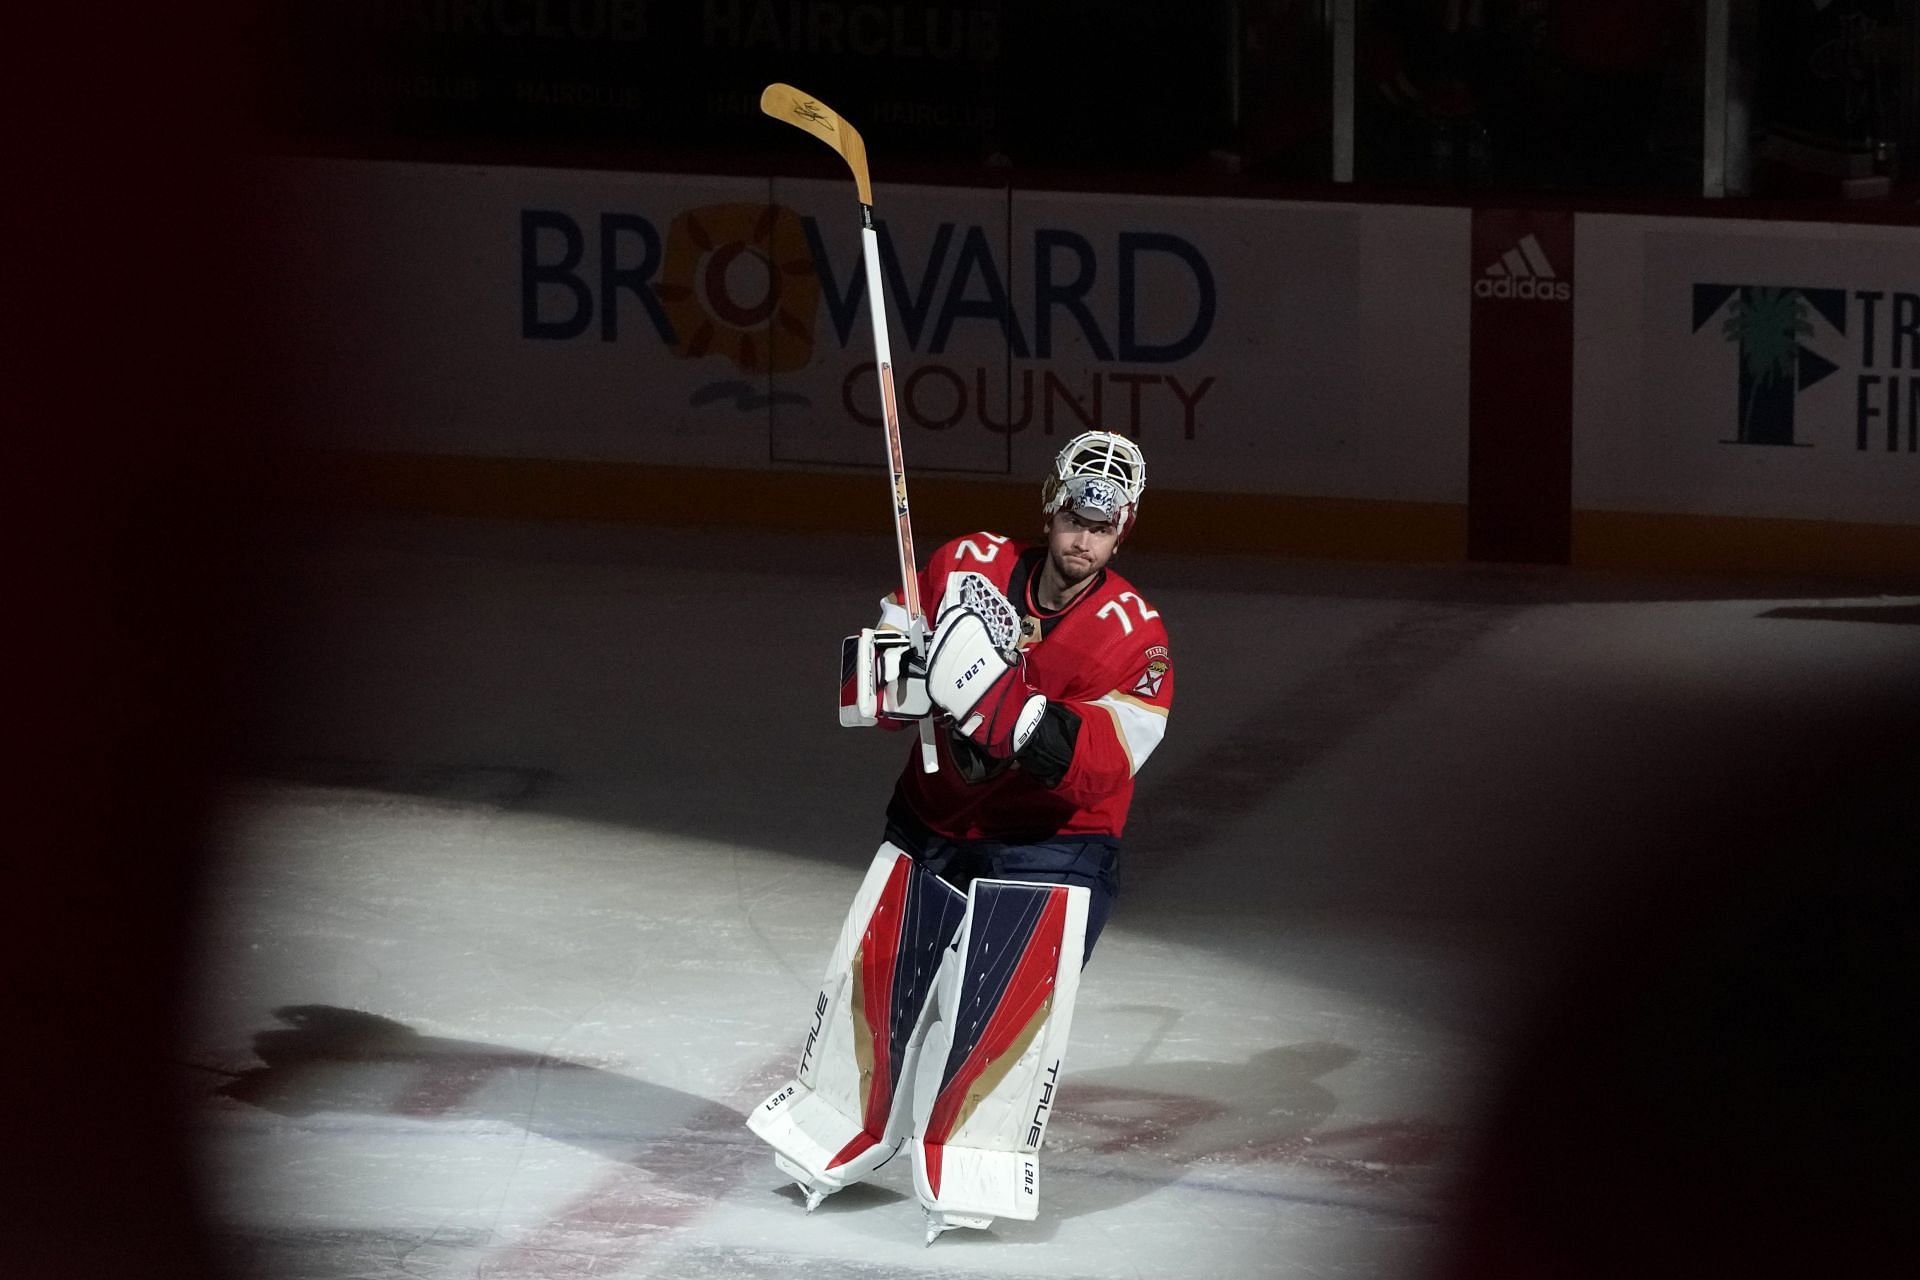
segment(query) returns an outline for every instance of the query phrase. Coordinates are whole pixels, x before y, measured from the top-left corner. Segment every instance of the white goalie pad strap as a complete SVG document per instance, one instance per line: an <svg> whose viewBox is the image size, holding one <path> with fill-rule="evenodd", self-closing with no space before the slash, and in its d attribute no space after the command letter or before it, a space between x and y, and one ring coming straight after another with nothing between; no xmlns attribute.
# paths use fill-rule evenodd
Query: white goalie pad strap
<svg viewBox="0 0 1920 1280"><path fill-rule="evenodd" d="M1020 616L1002 592L988 579L978 572L969 571L954 574L949 577L940 607L935 616L936 621L952 608L964 606L972 609L981 616L994 647L1010 653L1017 648L1021 621Z"/></svg>
<svg viewBox="0 0 1920 1280"><path fill-rule="evenodd" d="M773 1147L782 1167L811 1188L837 1189L864 1178L895 1152L909 1128L911 1083L931 1012L933 980L965 913L965 897L945 882L919 868L901 849L883 843L857 892L810 1013L810 1024L795 1078L772 1095L749 1117L748 1127Z"/></svg>
<svg viewBox="0 0 1920 1280"><path fill-rule="evenodd" d="M970 888L967 915L958 944L943 967L936 993L938 1022L929 1029L915 1087L915 1132L910 1144L917 1195L931 1215L1033 1219L1039 1210L1038 1153L1052 1111L1082 966L1089 893L1084 887L978 880Z"/></svg>

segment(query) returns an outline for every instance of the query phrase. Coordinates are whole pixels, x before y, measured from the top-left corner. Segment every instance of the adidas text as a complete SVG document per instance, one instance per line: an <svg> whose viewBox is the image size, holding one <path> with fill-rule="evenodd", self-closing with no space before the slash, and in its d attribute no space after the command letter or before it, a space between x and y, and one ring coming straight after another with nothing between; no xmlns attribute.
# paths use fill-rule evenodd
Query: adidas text
<svg viewBox="0 0 1920 1280"><path fill-rule="evenodd" d="M1504 277L1494 278L1484 276L1473 283L1474 295L1482 298L1535 300L1565 302L1571 299L1571 286L1562 280Z"/></svg>

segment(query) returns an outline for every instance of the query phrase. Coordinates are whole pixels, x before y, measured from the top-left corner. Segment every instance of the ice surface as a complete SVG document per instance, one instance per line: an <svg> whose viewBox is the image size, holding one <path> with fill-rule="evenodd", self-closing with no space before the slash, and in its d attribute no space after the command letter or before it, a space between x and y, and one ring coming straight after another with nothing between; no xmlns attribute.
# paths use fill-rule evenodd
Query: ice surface
<svg viewBox="0 0 1920 1280"><path fill-rule="evenodd" d="M1124 566L1168 621L1181 686L1167 741L1142 777L1116 914L1083 981L1060 1104L1043 1153L1041 1219L924 1240L904 1160L807 1216L742 1117L791 1072L820 968L868 858L904 740L835 725L832 670L839 635L868 621L891 569L885 542L740 535L395 522L326 541L301 562L276 689L249 769L234 781L201 924L191 1051L197 1132L223 1259L241 1276L320 1278L904 1276L1402 1277L1436 1268L1507 1035L1544 992L1557 942L1647 889L1679 852L1723 833L1713 815L1829 780L1870 719L1920 721L1915 627L1868 625L1844 613L1912 602L1529 571L1279 565L1128 553ZM1786 605L1842 610L1839 617L1766 616Z"/></svg>

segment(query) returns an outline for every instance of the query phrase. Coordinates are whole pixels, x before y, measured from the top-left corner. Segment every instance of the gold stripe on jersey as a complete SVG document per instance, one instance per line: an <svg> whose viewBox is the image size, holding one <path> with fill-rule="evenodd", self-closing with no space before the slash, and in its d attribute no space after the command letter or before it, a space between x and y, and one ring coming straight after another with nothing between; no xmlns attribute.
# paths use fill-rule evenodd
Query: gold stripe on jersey
<svg viewBox="0 0 1920 1280"><path fill-rule="evenodd" d="M1129 778L1137 775L1139 766L1128 740L1116 706L1110 703L1106 697L1095 701L1092 705L1099 708L1108 714L1113 724L1115 737L1127 758Z"/></svg>
<svg viewBox="0 0 1920 1280"><path fill-rule="evenodd" d="M1153 703L1145 701L1130 693L1115 691L1105 696L1118 700L1133 704L1146 711L1151 712L1164 718L1169 714L1168 709Z"/></svg>
<svg viewBox="0 0 1920 1280"><path fill-rule="evenodd" d="M1164 738L1168 710L1117 691L1095 700L1093 705L1102 707L1113 719L1117 738L1129 761L1129 776L1135 775Z"/></svg>

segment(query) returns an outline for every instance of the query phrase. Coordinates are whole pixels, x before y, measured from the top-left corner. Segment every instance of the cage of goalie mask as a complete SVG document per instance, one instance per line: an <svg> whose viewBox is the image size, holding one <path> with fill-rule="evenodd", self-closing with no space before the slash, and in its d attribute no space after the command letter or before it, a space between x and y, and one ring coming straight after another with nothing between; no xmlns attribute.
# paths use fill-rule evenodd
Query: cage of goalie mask
<svg viewBox="0 0 1920 1280"><path fill-rule="evenodd" d="M1138 445L1125 437L1105 431L1089 431L1073 437L1060 451L1043 486L1043 510L1048 517L1065 508L1087 520L1111 522L1123 538L1130 528L1145 486L1145 459Z"/></svg>

